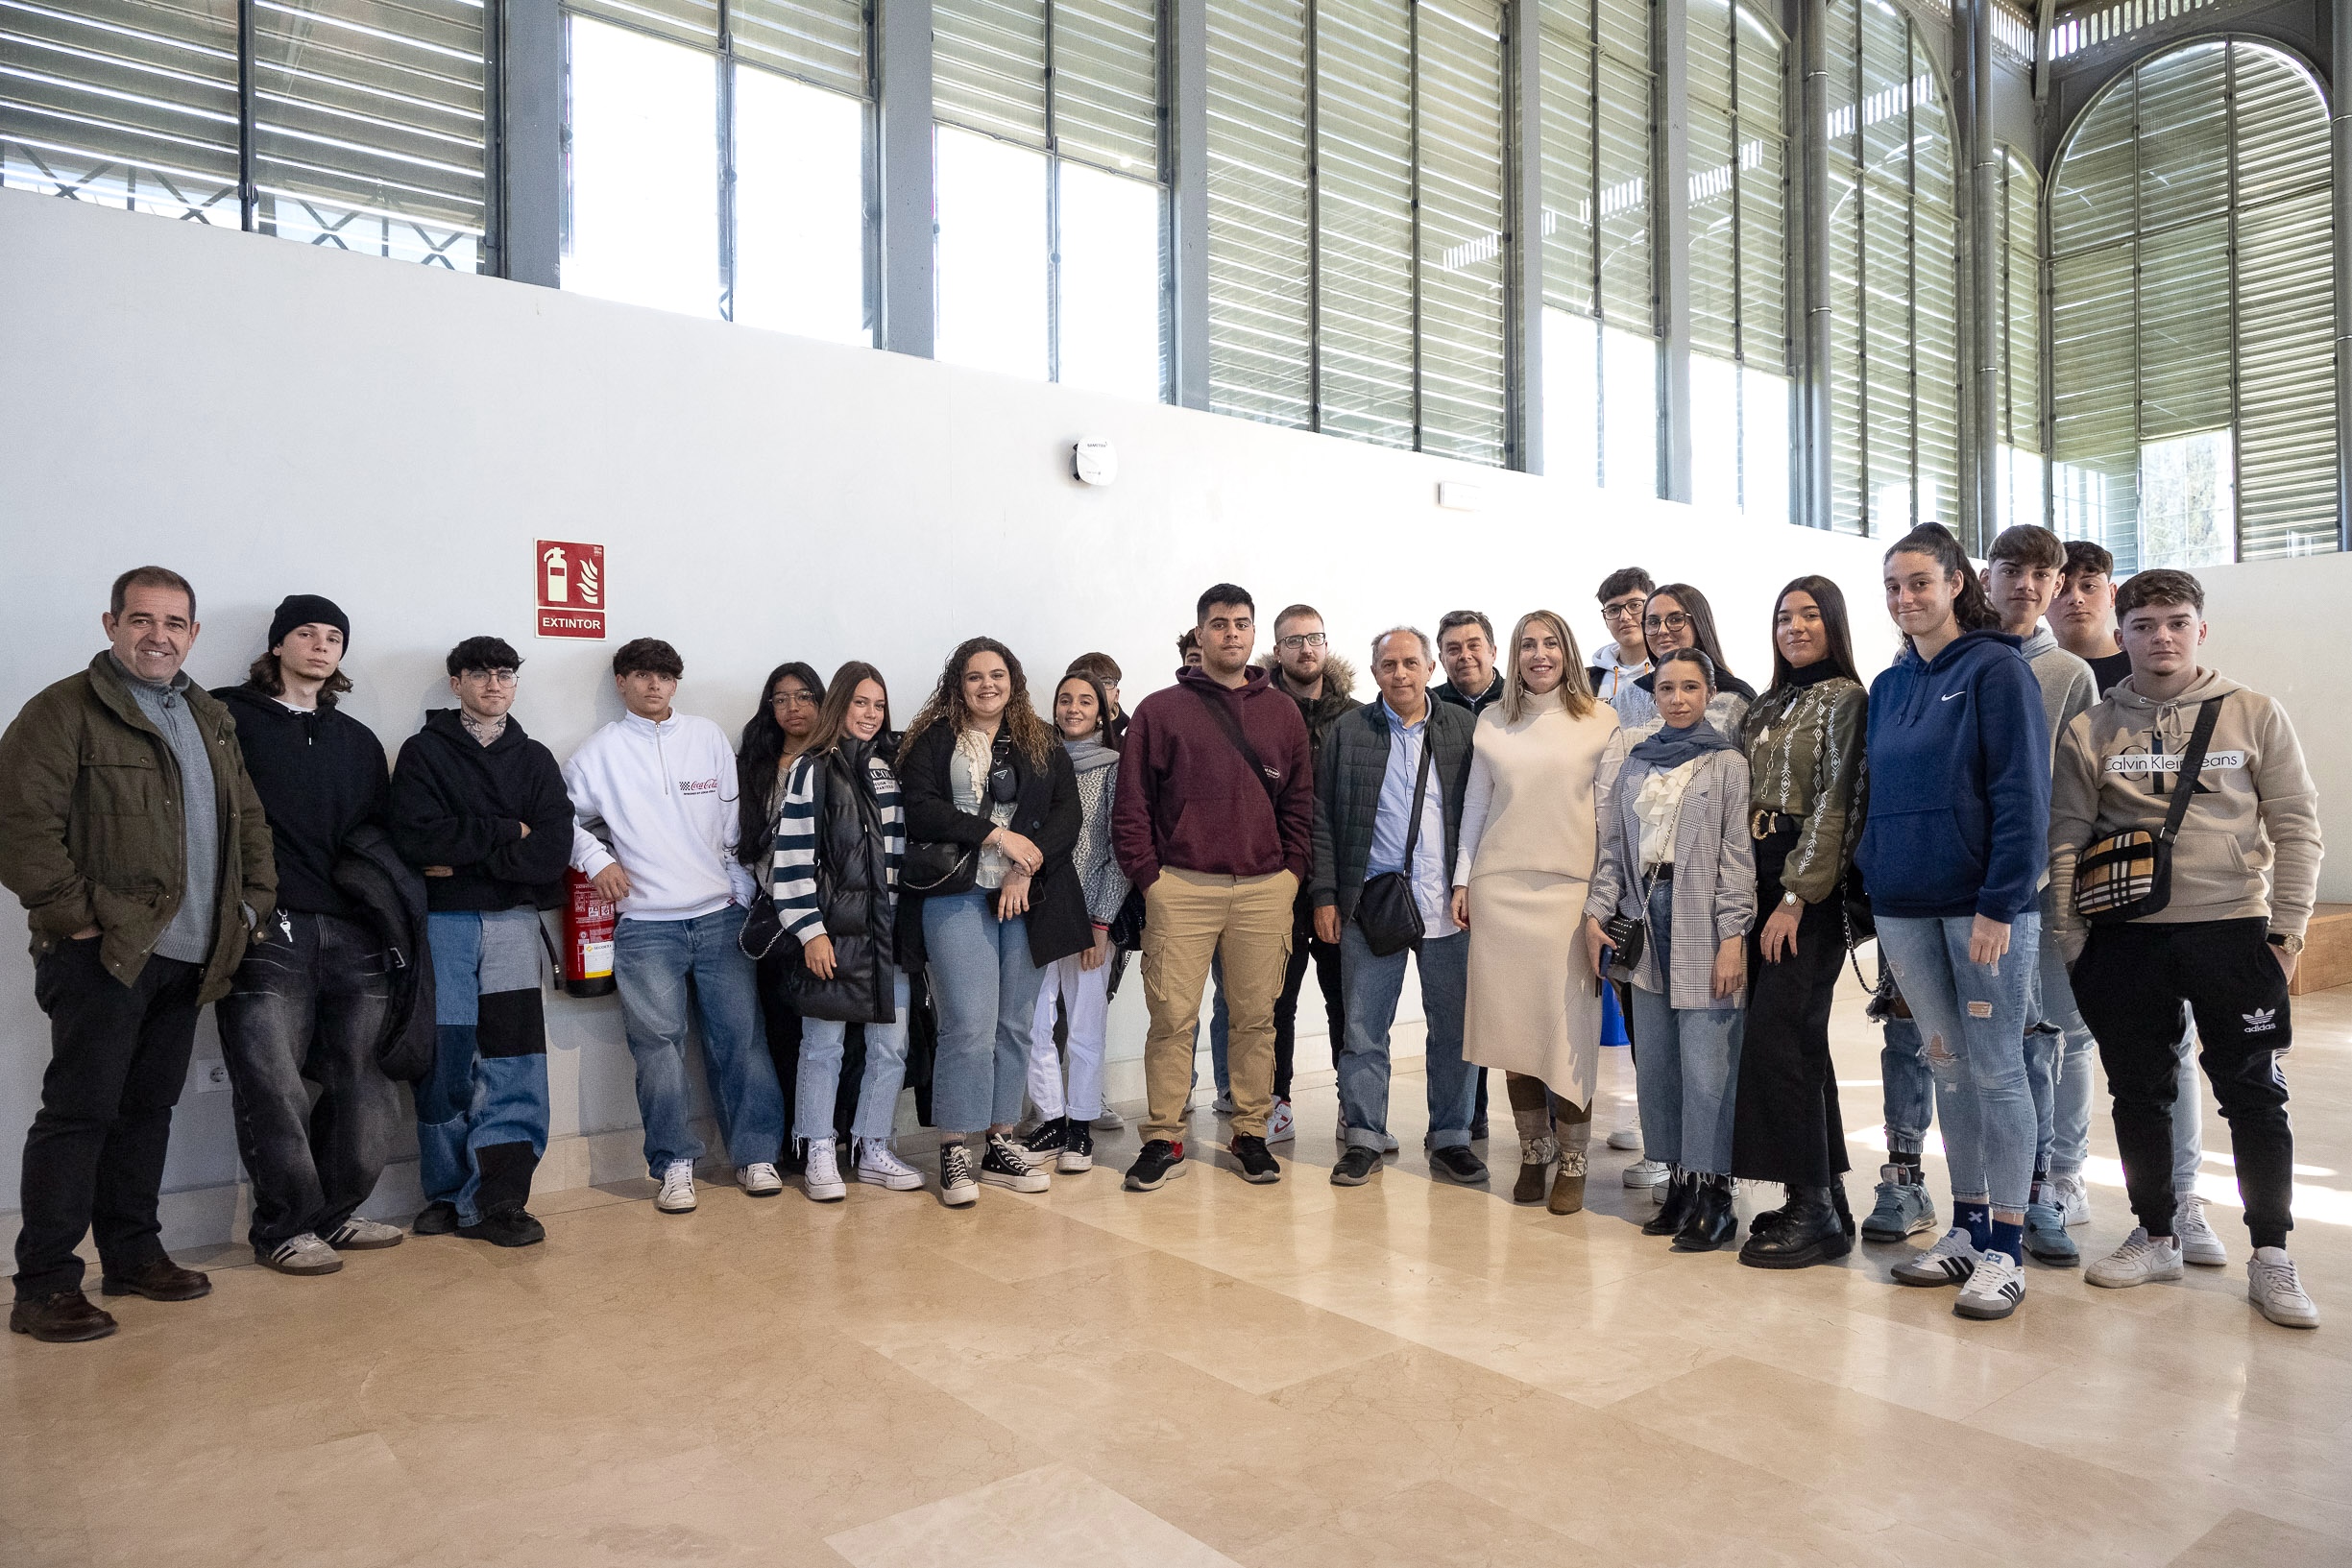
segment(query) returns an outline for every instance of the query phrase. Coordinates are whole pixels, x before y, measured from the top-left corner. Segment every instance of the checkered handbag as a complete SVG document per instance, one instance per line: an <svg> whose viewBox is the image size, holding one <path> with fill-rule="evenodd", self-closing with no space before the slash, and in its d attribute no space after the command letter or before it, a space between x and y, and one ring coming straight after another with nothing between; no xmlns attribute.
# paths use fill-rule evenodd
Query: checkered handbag
<svg viewBox="0 0 2352 1568"><path fill-rule="evenodd" d="M2195 788L2224 697L2214 697L2201 702L2164 825L2154 833L2140 828L2106 835L2086 846L2078 858L2073 890L2073 907L2082 920L2097 924L2123 923L2155 914L2167 906L2170 897L2172 849Z"/></svg>

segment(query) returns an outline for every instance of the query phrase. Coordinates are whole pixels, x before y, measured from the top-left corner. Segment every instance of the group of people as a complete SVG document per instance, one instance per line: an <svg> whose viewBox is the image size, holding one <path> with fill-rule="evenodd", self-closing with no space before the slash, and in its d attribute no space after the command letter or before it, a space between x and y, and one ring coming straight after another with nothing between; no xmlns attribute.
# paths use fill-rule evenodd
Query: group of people
<svg viewBox="0 0 2352 1568"><path fill-rule="evenodd" d="M352 625L327 598L288 596L243 685L207 695L182 671L200 626L187 580L152 566L116 580L97 658L31 700L0 739L0 880L25 903L52 1054L26 1148L12 1328L50 1341L102 1338L115 1320L85 1296L78 1244L94 1229L105 1294L187 1301L210 1287L163 1252L158 1210L164 1151L201 1006L216 1001L259 1262L287 1275L322 1274L405 1233L361 1215L398 1135L399 1080L412 1083L425 1204L410 1229L521 1247L545 1239L526 1203L548 1135L542 917L582 880L618 911L612 955L658 1209L697 1206L688 1049L696 1025L727 1163L745 1194L841 1201L851 1181L968 1207L985 1185L1032 1194L1094 1166L1110 995L1133 955L1149 1010L1145 1109L1125 1187L1146 1194L1183 1174L1204 994L1230 1169L1253 1184L1281 1179L1298 1001L1312 969L1329 1019L1341 1111L1335 1186L1371 1182L1389 1156L1392 1031L1409 961L1419 975L1430 1170L1484 1184L1488 1070L1498 1069L1520 1146L1514 1201L1582 1208L1603 1045L1630 1041L1639 1124L1608 1141L1641 1152L1623 1179L1660 1196L1642 1230L1693 1252L1738 1241L1737 1181L1777 1183L1786 1201L1750 1221L1741 1263L1793 1269L1938 1227L1920 1150L1939 1116L1952 1186L1949 1226L1892 1277L1956 1291L1959 1315L2005 1318L2025 1296L2025 1258L2076 1262L2095 1050L2106 1070L2135 1229L2087 1278L2125 1288L2227 1259L2194 1195L2199 1064L2228 1122L2250 1242L2249 1298L2273 1323L2317 1324L2290 1256L2289 985L2316 891L2316 797L2287 717L2273 702L2201 666L2203 591L2189 573L2152 568L2115 586L2105 552L2026 525L2000 534L1982 578L1946 529L1927 524L1886 551L1884 593L1903 649L1865 689L1837 585L1800 576L1773 601L1771 683L1760 693L1731 672L1704 592L1627 567L1598 588L1610 646L1588 664L1564 615L1531 610L1502 639L1476 610L1372 639L1367 701L1310 605L1278 612L1265 661L1252 595L1228 582L1201 593L1175 683L1127 709L1108 656L1081 656L1040 705L1014 650L988 636L960 642L903 730L875 665L779 665L739 737L672 706L685 665L667 641L631 640L612 660L622 712L560 763L513 715L522 658L488 635L449 651L449 692L397 757L336 704ZM1888 1153L1872 1212L1856 1226L1828 1026L1840 971L1875 936ZM938 1139L931 1175L894 1146L904 1088Z"/></svg>

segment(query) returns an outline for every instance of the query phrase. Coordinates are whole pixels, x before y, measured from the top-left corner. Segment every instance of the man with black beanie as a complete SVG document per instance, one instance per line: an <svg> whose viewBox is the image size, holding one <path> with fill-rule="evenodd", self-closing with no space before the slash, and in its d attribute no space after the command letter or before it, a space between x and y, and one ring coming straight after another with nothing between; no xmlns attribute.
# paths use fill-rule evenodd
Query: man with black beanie
<svg viewBox="0 0 2352 1568"><path fill-rule="evenodd" d="M352 683L339 670L351 636L348 616L328 598L299 593L283 599L244 685L216 691L234 718L240 749L271 827L279 889L276 911L257 929L217 1013L239 1145L253 1192L249 1238L258 1262L283 1274L320 1276L343 1267L337 1250L396 1246L403 1233L355 1213L375 1189L390 1152L399 1113L399 1095L376 1062L392 1005L389 958L382 941L332 878L334 864L356 829L384 824L390 792L385 752L371 729L336 707ZM322 1086L315 1110L304 1079Z"/></svg>
<svg viewBox="0 0 2352 1568"><path fill-rule="evenodd" d="M541 973L540 910L560 906L570 854L572 808L557 763L546 746L527 737L509 711L518 690L520 657L503 639L484 635L458 643L445 662L458 708L428 712L423 729L402 746L392 783L392 833L402 855L425 873L436 993L438 1050L434 1072L416 1088L422 1179L426 1204L412 1225L418 1235L456 1234L513 1248L541 1242L546 1231L526 1208L535 1169L546 1146L549 1112Z"/></svg>

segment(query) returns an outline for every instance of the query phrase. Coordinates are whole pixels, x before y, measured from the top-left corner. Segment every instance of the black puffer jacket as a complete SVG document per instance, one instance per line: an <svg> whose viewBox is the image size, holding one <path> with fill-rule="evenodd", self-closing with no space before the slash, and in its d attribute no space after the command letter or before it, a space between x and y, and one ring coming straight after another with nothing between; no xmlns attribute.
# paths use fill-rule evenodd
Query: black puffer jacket
<svg viewBox="0 0 2352 1568"><path fill-rule="evenodd" d="M1091 946L1094 934L1072 855L1081 831L1082 815L1074 767L1058 740L1050 749L1045 769L1040 770L1016 747L1009 753L1019 790L1010 828L1032 841L1045 857L1032 882L1027 927L1032 960L1041 967ZM952 842L977 847L995 830L989 817L961 811L956 807L950 770L956 736L946 724L934 724L901 751L898 765L909 842ZM919 898L902 897L897 915L898 953L910 967L926 962Z"/></svg>
<svg viewBox="0 0 2352 1568"><path fill-rule="evenodd" d="M890 878L885 826L878 806L859 775L867 765L864 758L844 745L807 761L814 775L818 907L833 950L834 974L822 980L802 964L793 968L788 987L802 1017L851 1023L887 1023L895 1020L895 896Z"/></svg>

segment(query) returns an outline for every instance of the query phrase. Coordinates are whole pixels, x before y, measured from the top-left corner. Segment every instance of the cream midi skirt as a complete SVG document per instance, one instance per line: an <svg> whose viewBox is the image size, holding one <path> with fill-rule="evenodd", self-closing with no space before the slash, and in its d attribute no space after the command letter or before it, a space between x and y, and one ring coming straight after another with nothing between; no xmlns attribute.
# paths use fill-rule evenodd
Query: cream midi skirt
<svg viewBox="0 0 2352 1568"><path fill-rule="evenodd" d="M1557 1096L1588 1107L1594 1091L1603 1013L1601 1001L1584 962L1580 934L1588 886L1586 880L1533 872L1497 872L1473 876L1467 886L1470 935L1465 1024L1465 1055L1471 1063L1540 1078Z"/></svg>

